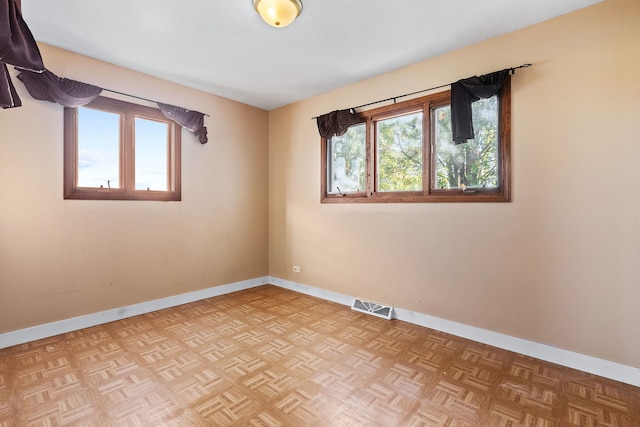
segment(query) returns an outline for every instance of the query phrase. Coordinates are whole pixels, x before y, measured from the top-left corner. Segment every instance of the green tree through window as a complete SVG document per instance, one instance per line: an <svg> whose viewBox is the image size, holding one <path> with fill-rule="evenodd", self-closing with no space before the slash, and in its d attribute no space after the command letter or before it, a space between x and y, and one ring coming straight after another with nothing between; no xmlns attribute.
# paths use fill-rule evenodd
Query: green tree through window
<svg viewBox="0 0 640 427"><path fill-rule="evenodd" d="M471 140L464 144L453 144L451 132L451 115L450 106L435 108L434 113L436 125L435 129L436 171L436 188L442 189L465 188L496 188L498 184L498 107L497 96L486 99L482 99L472 104L475 139Z"/></svg>
<svg viewBox="0 0 640 427"><path fill-rule="evenodd" d="M335 193L364 191L366 184L366 129L364 124L359 124L349 128L345 134L331 139L331 151L329 164L331 169L329 176L330 180L328 184L329 191Z"/></svg>
<svg viewBox="0 0 640 427"><path fill-rule="evenodd" d="M422 172L423 168L422 153L423 142L422 117L422 112L420 112L378 121L377 126L378 156L378 191L422 191Z"/></svg>
<svg viewBox="0 0 640 427"><path fill-rule="evenodd" d="M344 135L322 140L321 199L322 203L435 202L510 202L510 80L506 79L500 93L490 98L477 101L472 104L472 116L475 138L462 144L452 142L450 92L442 92L358 113L363 121L350 127Z"/></svg>

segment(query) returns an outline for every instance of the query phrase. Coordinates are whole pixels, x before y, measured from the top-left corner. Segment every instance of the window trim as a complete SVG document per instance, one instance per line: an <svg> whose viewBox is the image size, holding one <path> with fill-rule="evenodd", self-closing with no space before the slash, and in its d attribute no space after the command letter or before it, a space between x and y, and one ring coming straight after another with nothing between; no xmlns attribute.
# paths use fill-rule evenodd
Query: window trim
<svg viewBox="0 0 640 427"><path fill-rule="evenodd" d="M362 192L336 194L327 192L328 152L328 139L321 137L321 203L416 203L439 202L511 202L511 153L510 149L511 129L511 84L509 76L505 81L498 97L499 102L498 111L499 142L498 147L498 187L494 189L473 189L469 190L453 189L433 189L435 178L431 158L435 151L432 140L434 131L431 127L432 109L445 105L450 105L451 100L450 91L445 91L366 111L360 113L366 128L366 190ZM423 190L411 192L377 192L376 174L376 156L373 138L376 120L402 114L416 109L416 107L423 107Z"/></svg>
<svg viewBox="0 0 640 427"><path fill-rule="evenodd" d="M81 187L77 186L78 170L78 109L65 107L64 112L64 166L63 177L64 199L93 200L136 200L159 201L181 201L181 128L178 124L162 115L159 109L100 96L84 107L92 108L121 115L120 128L120 177L122 184L122 188L107 188ZM169 146L167 156L170 190L166 191L142 190L135 190L135 165L134 122L136 117L166 123L168 127L168 140Z"/></svg>

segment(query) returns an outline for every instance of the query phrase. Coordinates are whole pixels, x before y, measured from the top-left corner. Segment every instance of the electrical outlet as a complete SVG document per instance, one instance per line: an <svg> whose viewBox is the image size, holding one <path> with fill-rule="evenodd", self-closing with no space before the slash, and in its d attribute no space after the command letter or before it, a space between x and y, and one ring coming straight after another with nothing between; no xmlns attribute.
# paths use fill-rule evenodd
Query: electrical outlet
<svg viewBox="0 0 640 427"><path fill-rule="evenodd" d="M301 270L300 266L294 265L293 268L293 272L296 273L300 273L301 271Z"/></svg>

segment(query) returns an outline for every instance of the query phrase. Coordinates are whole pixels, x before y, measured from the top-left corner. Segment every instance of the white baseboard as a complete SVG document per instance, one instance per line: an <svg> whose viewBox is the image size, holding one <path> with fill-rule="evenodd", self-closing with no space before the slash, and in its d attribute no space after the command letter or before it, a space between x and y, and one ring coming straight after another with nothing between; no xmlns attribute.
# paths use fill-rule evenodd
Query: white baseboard
<svg viewBox="0 0 640 427"><path fill-rule="evenodd" d="M268 276L247 280L163 298L137 304L72 318L10 332L0 334L0 349L65 333L139 315L183 304L264 285L268 283Z"/></svg>
<svg viewBox="0 0 640 427"><path fill-rule="evenodd" d="M394 318L403 321L447 333L464 338L546 361L621 382L640 387L640 369L633 367L539 343L435 317L420 313L394 307ZM350 306L354 298L349 296L293 282L272 277L268 277L271 284L312 296Z"/></svg>
<svg viewBox="0 0 640 427"><path fill-rule="evenodd" d="M314 287L291 281L278 278L269 275L267 278L270 284L287 289L333 302L349 306L352 304L354 297L339 293Z"/></svg>
<svg viewBox="0 0 640 427"><path fill-rule="evenodd" d="M551 346L487 330L403 309L394 309L396 319L426 327L493 346L585 372L640 387L640 369Z"/></svg>
<svg viewBox="0 0 640 427"><path fill-rule="evenodd" d="M0 349L89 327L187 303L268 284L273 285L351 307L354 297L270 276L264 277L223 285L106 311L0 334ZM593 357L483 329L399 308L394 308L395 318L404 321L493 346L621 382L640 387L640 369L630 366Z"/></svg>

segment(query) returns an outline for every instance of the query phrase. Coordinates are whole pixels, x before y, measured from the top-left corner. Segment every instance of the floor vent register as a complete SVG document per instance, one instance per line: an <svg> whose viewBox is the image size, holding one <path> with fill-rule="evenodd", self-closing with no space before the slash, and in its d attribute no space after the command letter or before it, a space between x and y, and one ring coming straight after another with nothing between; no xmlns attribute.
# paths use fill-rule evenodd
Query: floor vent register
<svg viewBox="0 0 640 427"><path fill-rule="evenodd" d="M393 317L393 307L387 306L372 302L364 301L356 298L353 303L351 308L354 310L369 314L389 320Z"/></svg>

